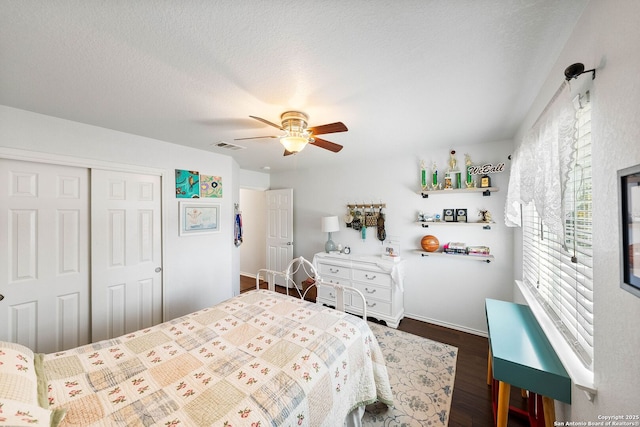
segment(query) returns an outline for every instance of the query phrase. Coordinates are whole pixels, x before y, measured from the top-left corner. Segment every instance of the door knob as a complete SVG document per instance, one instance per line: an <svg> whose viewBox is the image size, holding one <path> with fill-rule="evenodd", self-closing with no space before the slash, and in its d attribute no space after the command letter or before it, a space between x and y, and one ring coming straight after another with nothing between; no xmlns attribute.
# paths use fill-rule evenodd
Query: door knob
<svg viewBox="0 0 640 427"><path fill-rule="evenodd" d="M4 295L0 294L0 300L1 302L4 298Z"/></svg>
<svg viewBox="0 0 640 427"><path fill-rule="evenodd" d="M162 268L160 267L156 267L155 270L156 273L158 273L162 271Z"/></svg>

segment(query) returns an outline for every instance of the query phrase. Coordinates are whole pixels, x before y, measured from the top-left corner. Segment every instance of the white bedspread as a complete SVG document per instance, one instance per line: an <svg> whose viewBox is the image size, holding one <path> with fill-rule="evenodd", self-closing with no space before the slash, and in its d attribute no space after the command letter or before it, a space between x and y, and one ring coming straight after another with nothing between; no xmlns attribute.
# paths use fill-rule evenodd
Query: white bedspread
<svg viewBox="0 0 640 427"><path fill-rule="evenodd" d="M367 323L356 317L299 299L265 290L257 290L240 295L220 304L162 324L118 338L44 356L44 367L48 382L51 407L67 409L62 425L103 426L111 425L222 426L341 426L351 409L377 401L392 404L392 395L382 354L375 338Z"/></svg>

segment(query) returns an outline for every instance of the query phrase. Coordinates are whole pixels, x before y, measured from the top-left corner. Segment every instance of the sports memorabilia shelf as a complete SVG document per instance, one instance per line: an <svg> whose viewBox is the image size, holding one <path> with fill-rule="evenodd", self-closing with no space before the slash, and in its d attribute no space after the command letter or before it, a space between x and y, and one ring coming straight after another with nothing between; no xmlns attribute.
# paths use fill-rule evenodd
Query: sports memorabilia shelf
<svg viewBox="0 0 640 427"><path fill-rule="evenodd" d="M422 257L426 257L430 256L439 257L441 256L453 259L476 261L478 261L489 263L495 260L494 255L482 255L460 254L446 253L441 251L433 252L428 252L421 250L415 250L415 252L421 254Z"/></svg>
<svg viewBox="0 0 640 427"><path fill-rule="evenodd" d="M424 198L428 198L430 194L431 195L436 194L461 193L471 193L478 192L483 194L483 196L490 196L492 192L500 191L498 187L489 187L483 188L477 187L475 188L457 188L437 190L422 190L418 193Z"/></svg>
<svg viewBox="0 0 640 427"><path fill-rule="evenodd" d="M478 226L485 230L491 230L491 224L496 223L491 220L491 216L488 210L480 210L482 221L468 222L469 216L469 212L467 208L444 208L441 215L425 215L420 211L417 222L424 228L443 225L452 226L458 226L462 225L469 226ZM452 247L448 247L453 242L450 242L438 251L430 252L418 249L414 252L420 253L422 257L429 256L443 256L451 258L480 261L488 263L494 261L494 256L489 254L489 248L485 246L474 246L468 247L464 244L464 250L456 249L455 243ZM418 193L424 198L428 198L429 194L441 194L474 193L481 192L485 196L490 196L491 192L499 191L499 187L489 187L482 188L478 187L423 190Z"/></svg>
<svg viewBox="0 0 640 427"><path fill-rule="evenodd" d="M455 222L433 221L416 221L424 228L428 228L433 225L436 226L442 226L440 225L448 226L455 225L459 226L461 225L466 226L464 225L480 227L485 230L491 230L491 224L495 224L495 222L488 223L486 222Z"/></svg>

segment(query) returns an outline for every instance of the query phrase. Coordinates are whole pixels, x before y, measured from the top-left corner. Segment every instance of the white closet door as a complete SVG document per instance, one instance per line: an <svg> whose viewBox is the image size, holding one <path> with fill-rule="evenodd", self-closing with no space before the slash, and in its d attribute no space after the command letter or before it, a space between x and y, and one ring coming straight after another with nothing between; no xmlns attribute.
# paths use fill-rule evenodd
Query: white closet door
<svg viewBox="0 0 640 427"><path fill-rule="evenodd" d="M92 279L92 341L111 338L160 323L162 319L161 201L161 176L156 176L92 169L91 175Z"/></svg>
<svg viewBox="0 0 640 427"><path fill-rule="evenodd" d="M0 339L22 344L37 352L54 352L89 343L89 270L88 265L89 241L89 208L88 169L82 168L0 159L0 294L4 297L0 302Z"/></svg>

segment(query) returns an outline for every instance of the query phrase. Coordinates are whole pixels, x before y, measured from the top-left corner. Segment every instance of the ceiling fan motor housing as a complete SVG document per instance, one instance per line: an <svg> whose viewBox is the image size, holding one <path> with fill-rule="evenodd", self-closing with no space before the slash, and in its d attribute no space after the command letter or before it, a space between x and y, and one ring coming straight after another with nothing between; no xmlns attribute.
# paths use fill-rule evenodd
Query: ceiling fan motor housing
<svg viewBox="0 0 640 427"><path fill-rule="evenodd" d="M308 123L308 116L302 112L294 111L286 111L281 116L282 128L290 132L298 132L302 133L307 129Z"/></svg>

